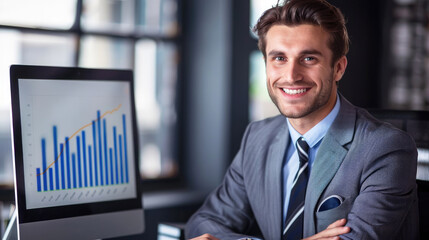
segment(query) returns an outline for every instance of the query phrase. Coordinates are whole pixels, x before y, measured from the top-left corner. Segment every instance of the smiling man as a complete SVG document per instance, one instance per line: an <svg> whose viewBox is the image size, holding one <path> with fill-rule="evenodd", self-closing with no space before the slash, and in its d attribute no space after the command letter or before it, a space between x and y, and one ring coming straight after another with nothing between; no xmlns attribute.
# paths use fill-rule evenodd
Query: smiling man
<svg viewBox="0 0 429 240"><path fill-rule="evenodd" d="M378 121L366 111L351 104L338 91L337 87L347 67L348 37L343 15L339 10L324 0L292 0L267 10L261 17L254 29L259 37L258 46L263 54L266 65L267 86L270 97L282 115L249 124L245 132L240 149L228 170L222 183L207 199L203 205L188 222L186 232L187 238L204 239L303 239L418 239L418 214L415 177L417 153L415 145L410 136L388 124Z"/></svg>
<svg viewBox="0 0 429 240"><path fill-rule="evenodd" d="M336 82L340 80L345 70L347 64L347 60L345 56L341 56L339 60L333 60L333 53L328 47L330 36L323 28L309 24L295 25L297 26L278 25L272 26L267 33L266 38L266 59L267 85L270 96L273 101L283 115L290 118L292 126L302 134L306 132L327 116L334 106L336 101L337 86Z"/></svg>

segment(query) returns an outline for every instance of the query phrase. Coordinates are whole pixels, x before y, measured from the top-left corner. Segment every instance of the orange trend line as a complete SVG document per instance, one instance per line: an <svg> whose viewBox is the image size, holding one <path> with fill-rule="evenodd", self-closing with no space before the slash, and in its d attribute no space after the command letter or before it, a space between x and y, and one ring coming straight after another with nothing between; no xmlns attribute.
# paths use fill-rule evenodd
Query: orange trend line
<svg viewBox="0 0 429 240"><path fill-rule="evenodd" d="M117 111L121 108L122 104L119 104L117 107L109 111L107 111L102 115L94 121L94 123L99 120L103 119L107 114L112 114ZM64 147L63 147L60 152L58 156L56 157L55 161L50 164L43 172L36 176L40 176L46 173L58 160L63 153L64 151ZM71 140L74 137L81 131L86 128L92 125L93 125L92 122L83 126L73 133L64 144L65 144Z"/></svg>

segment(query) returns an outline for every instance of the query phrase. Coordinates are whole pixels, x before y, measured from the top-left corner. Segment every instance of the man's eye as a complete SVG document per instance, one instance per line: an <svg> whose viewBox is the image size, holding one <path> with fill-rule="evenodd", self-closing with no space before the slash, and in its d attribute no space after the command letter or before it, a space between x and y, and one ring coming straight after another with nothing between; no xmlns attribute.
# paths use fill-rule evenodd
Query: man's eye
<svg viewBox="0 0 429 240"><path fill-rule="evenodd" d="M305 57L304 60L305 61L309 62L307 61L313 61L316 59L313 57Z"/></svg>
<svg viewBox="0 0 429 240"><path fill-rule="evenodd" d="M286 59L284 57L278 56L274 58L276 59L274 60L279 61L283 61Z"/></svg>

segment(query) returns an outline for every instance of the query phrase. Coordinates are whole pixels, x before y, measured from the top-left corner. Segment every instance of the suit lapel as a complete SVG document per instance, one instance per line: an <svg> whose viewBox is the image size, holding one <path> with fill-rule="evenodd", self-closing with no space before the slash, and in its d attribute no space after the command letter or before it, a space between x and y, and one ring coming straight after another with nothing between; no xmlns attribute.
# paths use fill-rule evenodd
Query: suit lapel
<svg viewBox="0 0 429 240"><path fill-rule="evenodd" d="M356 113L354 107L345 99L341 96L341 107L338 115L322 141L312 168L307 189L304 216L304 237L310 236L316 233L316 223L314 218L316 210L316 205L320 197L336 173L348 151L344 146L352 141L356 117Z"/></svg>
<svg viewBox="0 0 429 240"><path fill-rule="evenodd" d="M267 226L271 226L269 233L269 239L278 239L281 237L282 219L282 204L283 206L282 189L283 184L282 171L285 151L289 143L289 132L286 121L276 136L271 146L267 157L268 161L266 171L264 175L266 181L267 197L266 201L270 202L270 207L266 216L270 216L266 219L273 222L269 222Z"/></svg>
<svg viewBox="0 0 429 240"><path fill-rule="evenodd" d="M304 218L307 226L312 233L316 233L314 214L316 211L316 205L321 195L337 171L342 162L343 159L348 152L339 143L327 138L322 144L320 148L313 166L310 177L307 189L306 197L305 210L305 214Z"/></svg>

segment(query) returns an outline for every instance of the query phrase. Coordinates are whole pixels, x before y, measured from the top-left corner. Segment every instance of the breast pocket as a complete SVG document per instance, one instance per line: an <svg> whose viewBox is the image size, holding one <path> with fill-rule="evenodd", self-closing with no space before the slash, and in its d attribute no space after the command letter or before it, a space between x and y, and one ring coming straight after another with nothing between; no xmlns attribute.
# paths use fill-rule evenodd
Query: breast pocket
<svg viewBox="0 0 429 240"><path fill-rule="evenodd" d="M325 230L329 225L337 220L344 218L346 218L351 209L352 205L352 199L350 198L345 198L340 205L334 208L328 210L316 212L316 228L317 232L319 232Z"/></svg>

